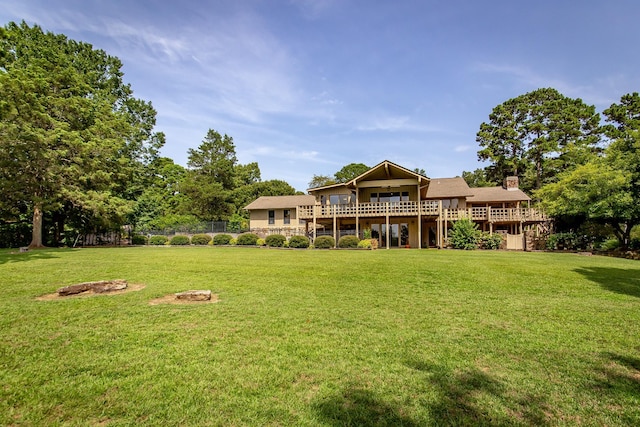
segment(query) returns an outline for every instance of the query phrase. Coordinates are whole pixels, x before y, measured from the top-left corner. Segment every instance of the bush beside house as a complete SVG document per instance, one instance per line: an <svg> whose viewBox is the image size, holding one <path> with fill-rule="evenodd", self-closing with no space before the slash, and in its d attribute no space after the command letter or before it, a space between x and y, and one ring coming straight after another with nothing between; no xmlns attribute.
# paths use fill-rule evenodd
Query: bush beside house
<svg viewBox="0 0 640 427"><path fill-rule="evenodd" d="M319 249L325 249L334 248L335 246L335 239L331 236L320 236L315 238L314 244L314 248Z"/></svg>
<svg viewBox="0 0 640 427"><path fill-rule="evenodd" d="M267 246L272 247L283 247L286 241L286 237L284 235L278 234L272 234L267 236L264 240Z"/></svg>
<svg viewBox="0 0 640 427"><path fill-rule="evenodd" d="M290 238L288 243L290 248L308 248L310 243L308 238L305 236L296 235L298 236L293 236Z"/></svg>
<svg viewBox="0 0 640 427"><path fill-rule="evenodd" d="M338 242L338 247L341 248L357 248L358 246L359 241L360 241L358 237L353 235L347 235L341 237Z"/></svg>
<svg viewBox="0 0 640 427"><path fill-rule="evenodd" d="M213 245L229 245L232 238L232 236L228 234L218 234L213 237Z"/></svg>
<svg viewBox="0 0 640 427"><path fill-rule="evenodd" d="M191 243L194 245L208 245L209 243L212 239L208 234L194 234L191 239Z"/></svg>
<svg viewBox="0 0 640 427"><path fill-rule="evenodd" d="M237 245L248 246L256 245L259 238L259 236L253 233L243 233L237 237Z"/></svg>
<svg viewBox="0 0 640 427"><path fill-rule="evenodd" d="M168 240L169 239L165 236L161 235L155 235L150 237L149 242L150 245L163 245L167 244Z"/></svg>
<svg viewBox="0 0 640 427"><path fill-rule="evenodd" d="M174 235L169 242L170 245L175 246L181 246L190 245L191 242L189 236L183 235Z"/></svg>

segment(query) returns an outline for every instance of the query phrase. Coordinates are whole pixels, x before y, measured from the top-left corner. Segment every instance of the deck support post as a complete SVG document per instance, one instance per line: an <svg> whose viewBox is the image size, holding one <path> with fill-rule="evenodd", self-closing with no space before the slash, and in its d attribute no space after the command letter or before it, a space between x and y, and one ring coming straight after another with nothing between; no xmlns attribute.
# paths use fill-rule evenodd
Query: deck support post
<svg viewBox="0 0 640 427"><path fill-rule="evenodd" d="M390 206L389 202L386 202L385 206L386 216L386 249L390 249L390 229L389 210Z"/></svg>
<svg viewBox="0 0 640 427"><path fill-rule="evenodd" d="M357 188L356 189L356 194L355 209L356 207L355 216L356 237L360 238L359 229L359 192Z"/></svg>
<svg viewBox="0 0 640 427"><path fill-rule="evenodd" d="M335 242L335 247L337 248L338 239L337 234L337 222L336 211L337 205L334 205L332 206L333 210L333 234Z"/></svg>
<svg viewBox="0 0 640 427"><path fill-rule="evenodd" d="M317 203L313 205L313 241L315 242L317 235L317 216L316 212L318 207L318 203L316 202Z"/></svg>
<svg viewBox="0 0 640 427"><path fill-rule="evenodd" d="M417 188L418 212L418 249L422 249L422 215L420 189L420 180L418 180ZM428 240L428 235L427 237L427 242Z"/></svg>

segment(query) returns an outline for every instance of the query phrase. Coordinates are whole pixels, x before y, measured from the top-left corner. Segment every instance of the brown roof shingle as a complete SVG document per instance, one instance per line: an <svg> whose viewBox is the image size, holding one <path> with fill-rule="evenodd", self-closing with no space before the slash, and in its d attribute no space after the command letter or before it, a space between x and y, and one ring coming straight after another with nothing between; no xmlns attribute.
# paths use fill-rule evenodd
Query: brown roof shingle
<svg viewBox="0 0 640 427"><path fill-rule="evenodd" d="M292 195L288 196L262 196L243 208L246 210L275 209L279 209L294 208L303 205L311 205L315 204L315 197L310 195Z"/></svg>
<svg viewBox="0 0 640 427"><path fill-rule="evenodd" d="M452 178L432 178L429 184L426 197L429 199L442 199L471 196L473 194L467 183L460 177L456 177Z"/></svg>
<svg viewBox="0 0 640 427"><path fill-rule="evenodd" d="M467 203L477 203L500 202L523 201L531 201L530 197L526 195L523 191L519 189L507 190L502 187L480 187L478 188L471 188L472 196L467 198Z"/></svg>

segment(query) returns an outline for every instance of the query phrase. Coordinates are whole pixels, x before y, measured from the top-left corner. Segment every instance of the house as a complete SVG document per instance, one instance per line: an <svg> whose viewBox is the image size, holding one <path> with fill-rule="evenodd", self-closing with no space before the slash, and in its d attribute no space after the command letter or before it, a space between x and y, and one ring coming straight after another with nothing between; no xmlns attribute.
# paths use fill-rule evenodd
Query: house
<svg viewBox="0 0 640 427"><path fill-rule="evenodd" d="M461 177L432 179L386 160L348 182L309 189L307 195L261 197L244 208L250 212L250 229L259 235L278 234L290 235L304 234L313 239L319 235L333 235L337 242L341 236L352 234L362 238L364 230L370 230L372 238L379 239L379 247L408 247L419 248L444 246L448 231L455 221L468 218L477 223L481 230L519 236L522 242L522 232L546 221L546 217L538 210L530 207L530 198L518 188L517 177L508 177L503 187L470 188ZM514 249L521 249L522 244L515 244Z"/></svg>

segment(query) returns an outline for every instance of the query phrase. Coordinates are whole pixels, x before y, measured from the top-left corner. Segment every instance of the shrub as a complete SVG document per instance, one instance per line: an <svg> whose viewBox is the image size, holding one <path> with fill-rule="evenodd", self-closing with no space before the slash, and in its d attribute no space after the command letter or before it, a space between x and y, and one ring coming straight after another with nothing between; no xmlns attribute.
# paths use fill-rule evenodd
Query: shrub
<svg viewBox="0 0 640 427"><path fill-rule="evenodd" d="M213 237L213 245L229 245L232 238L232 236L228 234L218 234Z"/></svg>
<svg viewBox="0 0 640 427"><path fill-rule="evenodd" d="M150 245L164 245L168 242L168 238L166 236L160 235L155 235L150 237L149 242Z"/></svg>
<svg viewBox="0 0 640 427"><path fill-rule="evenodd" d="M236 213L231 216L228 222L228 230L232 232L236 233L240 232L249 228L249 220Z"/></svg>
<svg viewBox="0 0 640 427"><path fill-rule="evenodd" d="M453 247L453 248L458 249L472 250L477 248L478 244L478 240L481 232L478 229L478 225L466 218L464 218L454 223L451 231L449 234L449 241Z"/></svg>
<svg viewBox="0 0 640 427"><path fill-rule="evenodd" d="M265 246L266 244L265 239L259 238L258 238L256 242L256 245L259 246Z"/></svg>
<svg viewBox="0 0 640 427"><path fill-rule="evenodd" d="M315 239L314 243L314 247L317 249L323 249L334 248L335 246L335 239L331 236L320 236Z"/></svg>
<svg viewBox="0 0 640 427"><path fill-rule="evenodd" d="M252 233L243 233L237 237L237 245L256 245L259 237L256 234Z"/></svg>
<svg viewBox="0 0 640 427"><path fill-rule="evenodd" d="M190 240L188 236L184 235L176 235L171 238L171 239L169 243L171 245L188 245L190 244Z"/></svg>
<svg viewBox="0 0 640 427"><path fill-rule="evenodd" d="M134 234L133 236L132 234L131 241L132 245L146 245L148 241L148 239L146 236L138 234Z"/></svg>
<svg viewBox="0 0 640 427"><path fill-rule="evenodd" d="M228 244L231 245L237 245L237 239L235 238L231 238Z"/></svg>
<svg viewBox="0 0 640 427"><path fill-rule="evenodd" d="M357 248L358 246L359 241L360 241L358 237L354 235L347 235L341 237L338 242L338 247L341 248Z"/></svg>
<svg viewBox="0 0 640 427"><path fill-rule="evenodd" d="M364 239L360 241L357 246L359 248L367 249L371 249L372 248L371 239Z"/></svg>
<svg viewBox="0 0 640 427"><path fill-rule="evenodd" d="M284 235L278 234L273 234L266 237L265 240L266 245L272 247L282 247L286 241L286 237Z"/></svg>
<svg viewBox="0 0 640 427"><path fill-rule="evenodd" d="M191 243L194 245L206 245L213 239L207 234L194 234L191 239Z"/></svg>
<svg viewBox="0 0 640 427"><path fill-rule="evenodd" d="M640 250L640 238L636 238L636 237L630 239L629 249L634 250Z"/></svg>
<svg viewBox="0 0 640 427"><path fill-rule="evenodd" d="M547 240L547 249L554 250L560 250L564 249L573 250L577 249L582 246L582 239L577 236L576 233L569 232L567 233L560 233L552 234Z"/></svg>
<svg viewBox="0 0 640 427"><path fill-rule="evenodd" d="M363 240L371 239L372 237L372 232L370 228L365 228L362 232Z"/></svg>
<svg viewBox="0 0 640 427"><path fill-rule="evenodd" d="M501 245L502 245L503 239L502 235L498 233L490 234L484 231L480 236L479 240L480 244L483 249L495 250L500 249Z"/></svg>
<svg viewBox="0 0 640 427"><path fill-rule="evenodd" d="M310 243L308 238L305 236L292 236L289 240L288 244L290 248L308 248Z"/></svg>
<svg viewBox="0 0 640 427"><path fill-rule="evenodd" d="M600 245L600 249L604 251L611 251L617 249L620 245L619 240L615 238L611 239L609 239L605 241Z"/></svg>

